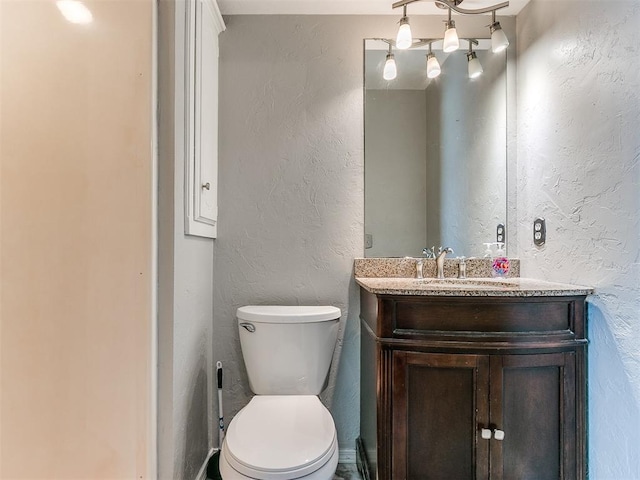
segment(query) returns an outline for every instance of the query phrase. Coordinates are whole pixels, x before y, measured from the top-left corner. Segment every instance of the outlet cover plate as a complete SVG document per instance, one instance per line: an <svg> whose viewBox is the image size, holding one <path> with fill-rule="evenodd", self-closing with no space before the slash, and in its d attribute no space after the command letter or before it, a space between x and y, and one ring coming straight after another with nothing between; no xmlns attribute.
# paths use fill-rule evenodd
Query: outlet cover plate
<svg viewBox="0 0 640 480"><path fill-rule="evenodd" d="M539 217L534 220L533 227L533 241L536 246L541 246L545 244L546 240L546 222L544 218Z"/></svg>

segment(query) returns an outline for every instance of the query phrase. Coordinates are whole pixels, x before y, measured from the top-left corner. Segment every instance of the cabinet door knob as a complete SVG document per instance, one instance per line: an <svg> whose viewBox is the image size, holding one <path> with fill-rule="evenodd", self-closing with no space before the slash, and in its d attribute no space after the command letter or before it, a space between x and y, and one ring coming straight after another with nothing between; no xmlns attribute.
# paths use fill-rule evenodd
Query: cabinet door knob
<svg viewBox="0 0 640 480"><path fill-rule="evenodd" d="M483 428L481 430L481 438L484 439L491 439L492 433L491 429Z"/></svg>
<svg viewBox="0 0 640 480"><path fill-rule="evenodd" d="M505 432L501 430L497 429L495 429L494 432L494 438L497 440L501 441L503 440L505 436Z"/></svg>
<svg viewBox="0 0 640 480"><path fill-rule="evenodd" d="M202 185L202 187L203 189L210 190L210 183L208 182Z"/></svg>

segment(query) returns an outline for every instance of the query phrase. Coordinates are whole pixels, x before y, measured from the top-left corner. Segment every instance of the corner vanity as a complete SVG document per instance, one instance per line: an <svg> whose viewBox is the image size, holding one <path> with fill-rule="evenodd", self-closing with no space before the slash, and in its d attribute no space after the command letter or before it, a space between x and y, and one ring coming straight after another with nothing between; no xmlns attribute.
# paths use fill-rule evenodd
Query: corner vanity
<svg viewBox="0 0 640 480"><path fill-rule="evenodd" d="M586 479L586 337L585 298L592 292L590 288L518 278L425 279L378 277L356 262L356 278L361 293L361 434L358 440L358 462L366 478L383 480L506 479L530 480L561 479ZM399 259L410 273L413 259Z"/></svg>

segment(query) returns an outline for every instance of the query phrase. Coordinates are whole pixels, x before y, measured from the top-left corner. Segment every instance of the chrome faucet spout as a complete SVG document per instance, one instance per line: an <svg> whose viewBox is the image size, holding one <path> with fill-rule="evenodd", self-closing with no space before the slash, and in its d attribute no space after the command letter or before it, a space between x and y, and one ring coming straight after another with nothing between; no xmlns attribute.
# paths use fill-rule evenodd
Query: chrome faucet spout
<svg viewBox="0 0 640 480"><path fill-rule="evenodd" d="M453 253L453 249L449 247L444 247L446 248L441 248L436 258L436 276L439 280L444 278L444 261L447 253Z"/></svg>

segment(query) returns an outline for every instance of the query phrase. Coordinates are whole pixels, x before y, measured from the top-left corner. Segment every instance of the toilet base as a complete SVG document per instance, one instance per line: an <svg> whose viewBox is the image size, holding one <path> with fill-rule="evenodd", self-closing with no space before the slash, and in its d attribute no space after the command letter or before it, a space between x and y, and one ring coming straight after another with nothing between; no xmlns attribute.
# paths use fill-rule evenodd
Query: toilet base
<svg viewBox="0 0 640 480"><path fill-rule="evenodd" d="M309 474L302 477L295 477L279 476L272 474L267 474L262 478L258 480L332 480L338 465L339 451L337 443L336 443L334 451L330 458L321 468ZM242 474L233 469L226 460L224 452L224 444L221 452L219 458L220 473L223 480L257 480L253 477L249 477Z"/></svg>

